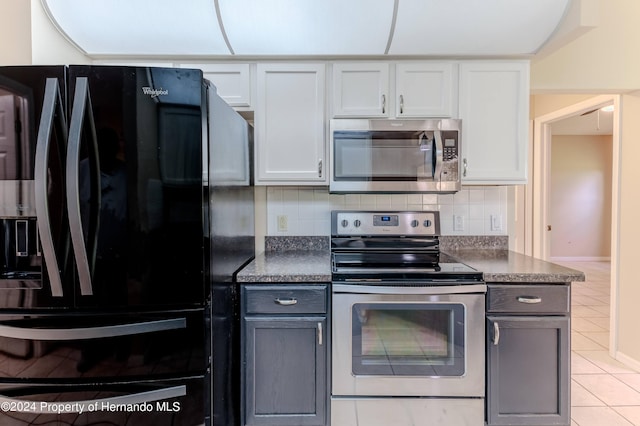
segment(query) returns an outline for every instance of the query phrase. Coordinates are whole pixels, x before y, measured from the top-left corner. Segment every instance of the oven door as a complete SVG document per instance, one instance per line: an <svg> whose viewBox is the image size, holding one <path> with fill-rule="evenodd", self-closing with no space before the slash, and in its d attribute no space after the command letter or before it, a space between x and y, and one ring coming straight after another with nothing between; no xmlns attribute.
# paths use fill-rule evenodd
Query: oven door
<svg viewBox="0 0 640 426"><path fill-rule="evenodd" d="M482 284L432 287L352 285L333 283L332 396L409 396L484 397L484 309L486 286Z"/></svg>

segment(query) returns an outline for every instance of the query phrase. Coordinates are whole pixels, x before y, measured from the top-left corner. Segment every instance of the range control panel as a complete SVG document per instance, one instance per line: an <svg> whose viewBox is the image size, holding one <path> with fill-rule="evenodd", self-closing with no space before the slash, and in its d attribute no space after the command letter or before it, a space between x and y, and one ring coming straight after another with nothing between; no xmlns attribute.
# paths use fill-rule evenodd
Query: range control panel
<svg viewBox="0 0 640 426"><path fill-rule="evenodd" d="M382 235L405 236L436 236L440 235L439 211L424 211L394 212L372 211L363 212L357 211L332 211L332 236L377 236Z"/></svg>

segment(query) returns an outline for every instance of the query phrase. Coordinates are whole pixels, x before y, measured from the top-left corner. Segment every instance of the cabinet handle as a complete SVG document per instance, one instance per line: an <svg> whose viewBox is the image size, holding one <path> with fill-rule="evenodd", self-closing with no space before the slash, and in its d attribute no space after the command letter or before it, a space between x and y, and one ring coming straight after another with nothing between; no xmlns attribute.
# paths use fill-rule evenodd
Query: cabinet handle
<svg viewBox="0 0 640 426"><path fill-rule="evenodd" d="M322 159L319 159L318 164L318 177L322 177L323 166L323 162Z"/></svg>
<svg viewBox="0 0 640 426"><path fill-rule="evenodd" d="M382 96L382 114L386 114L386 96L384 93Z"/></svg>
<svg viewBox="0 0 640 426"><path fill-rule="evenodd" d="M289 306L294 305L298 303L297 299L292 298L288 299L284 299L276 298L275 301L275 303L283 306Z"/></svg>
<svg viewBox="0 0 640 426"><path fill-rule="evenodd" d="M465 157L463 160L463 177L466 177L467 175L467 160Z"/></svg>
<svg viewBox="0 0 640 426"><path fill-rule="evenodd" d="M500 336L500 332L499 325L496 321L495 323L494 321L493 326L494 331L493 336L493 345L496 346L499 344Z"/></svg>
<svg viewBox="0 0 640 426"><path fill-rule="evenodd" d="M323 336L322 338L323 332L322 323L320 322L317 323L318 337L318 343L321 347L323 344Z"/></svg>
<svg viewBox="0 0 640 426"><path fill-rule="evenodd" d="M400 114L403 114L404 106L404 100L403 95L400 95Z"/></svg>
<svg viewBox="0 0 640 426"><path fill-rule="evenodd" d="M531 296L519 296L518 298L517 296L517 301L521 303L531 304L535 304L543 302L541 297Z"/></svg>

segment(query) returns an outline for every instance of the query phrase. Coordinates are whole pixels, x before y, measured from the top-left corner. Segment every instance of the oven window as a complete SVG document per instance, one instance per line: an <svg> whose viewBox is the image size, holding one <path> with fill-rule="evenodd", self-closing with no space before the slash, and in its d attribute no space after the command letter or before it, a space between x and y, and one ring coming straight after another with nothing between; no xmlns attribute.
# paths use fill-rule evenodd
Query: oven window
<svg viewBox="0 0 640 426"><path fill-rule="evenodd" d="M429 303L403 304L393 303L359 303L352 306L352 370L355 375L412 376L462 376L465 371L465 342L464 338L465 310L463 304Z"/></svg>

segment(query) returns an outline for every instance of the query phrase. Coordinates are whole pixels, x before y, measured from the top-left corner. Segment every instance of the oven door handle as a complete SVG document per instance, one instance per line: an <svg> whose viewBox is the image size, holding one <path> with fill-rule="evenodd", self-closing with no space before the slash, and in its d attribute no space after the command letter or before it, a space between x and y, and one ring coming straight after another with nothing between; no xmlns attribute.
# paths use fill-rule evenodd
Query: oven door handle
<svg viewBox="0 0 640 426"><path fill-rule="evenodd" d="M413 286L393 285L395 286L381 285L351 284L332 283L332 293L369 294L421 295L466 294L471 293L486 293L487 289L486 285L477 283L477 282L466 284L462 282L457 282L455 286L442 282L435 282L429 286Z"/></svg>

